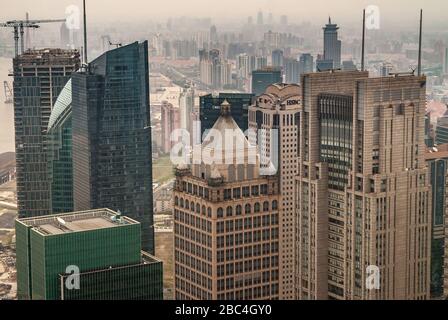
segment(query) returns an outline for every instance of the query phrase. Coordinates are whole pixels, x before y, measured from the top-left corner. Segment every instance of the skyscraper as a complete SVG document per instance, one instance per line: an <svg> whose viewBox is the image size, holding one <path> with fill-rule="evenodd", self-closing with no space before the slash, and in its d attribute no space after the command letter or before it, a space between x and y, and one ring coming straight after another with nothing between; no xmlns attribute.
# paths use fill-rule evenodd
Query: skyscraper
<svg viewBox="0 0 448 320"><path fill-rule="evenodd" d="M298 139L301 105L301 87L297 84L275 84L269 86L263 94L257 97L255 104L249 108L249 121L250 133L249 142L258 145L263 170L274 170L270 173L278 176L279 189L281 190L279 204L280 260L280 299L294 299L295 295L294 288L294 252L295 228L294 224L295 208L294 204L295 196L293 190L295 176L297 175L298 152L299 144Z"/></svg>
<svg viewBox="0 0 448 320"><path fill-rule="evenodd" d="M51 113L48 125L46 146L48 170L48 176L50 187L50 212L53 214L73 211L73 191L72 138L72 110L71 106L72 100L72 87L71 80L69 80L59 95Z"/></svg>
<svg viewBox="0 0 448 320"><path fill-rule="evenodd" d="M267 67L265 68L252 71L252 93L256 96L263 94L268 86L272 84L278 83L282 83L282 74L281 70L274 68Z"/></svg>
<svg viewBox="0 0 448 320"><path fill-rule="evenodd" d="M299 83L300 81L300 62L295 59L286 58L284 64L285 82L288 83Z"/></svg>
<svg viewBox="0 0 448 320"><path fill-rule="evenodd" d="M17 246L17 279L19 299L52 300L161 300L163 296L162 273L162 262L149 254L141 250L141 228L138 222L108 209L94 210L22 219L16 221ZM69 277L75 272L79 272L78 283Z"/></svg>
<svg viewBox="0 0 448 320"><path fill-rule="evenodd" d="M232 105L231 112L233 118L237 123L240 129L244 132L248 129L248 109L252 102L254 95L249 93L220 93L216 95L211 94L200 97L199 114L201 125L201 140L205 131L212 128L214 124L220 116L221 105L225 100Z"/></svg>
<svg viewBox="0 0 448 320"><path fill-rule="evenodd" d="M176 169L176 180L174 188L175 250L175 299L213 299L226 300L279 299L279 198L278 176L264 176L260 174L259 159L256 153L256 147L250 144L232 117L229 103L223 102L220 115L213 127L223 140L218 144L211 146L212 135L206 137L203 144L195 147L193 154L213 154L224 161L211 161L207 158L203 158L191 166L181 165Z"/></svg>
<svg viewBox="0 0 448 320"><path fill-rule="evenodd" d="M431 268L430 275L431 289L430 288L431 298L439 298L443 296L443 283L445 266L444 265L445 231L445 219L446 197L447 174L448 164L448 144L444 144L439 146L430 148L426 150L425 158L428 168L428 173L430 180L432 195L432 204L431 209L432 222L431 259Z"/></svg>
<svg viewBox="0 0 448 320"><path fill-rule="evenodd" d="M278 68L283 68L284 64L283 50L277 49L272 51L272 66Z"/></svg>
<svg viewBox="0 0 448 320"><path fill-rule="evenodd" d="M305 53L301 55L299 59L300 66L299 67L299 76L305 73L308 73L313 72L313 64L314 64L312 55L308 53Z"/></svg>
<svg viewBox="0 0 448 320"><path fill-rule="evenodd" d="M162 151L167 154L169 154L173 146L178 141L171 141L172 133L176 130L181 128L180 123L180 112L179 108L175 108L172 104L166 101L163 101L161 107L161 118L162 140Z"/></svg>
<svg viewBox="0 0 448 320"><path fill-rule="evenodd" d="M296 235L296 279L297 299L429 299L429 282L431 235L431 199L428 174L424 158L425 76L406 75L394 77L368 78L368 73L355 71L345 72L332 71L304 75L302 79L303 97L300 129L299 174L296 180Z"/></svg>
<svg viewBox="0 0 448 320"><path fill-rule="evenodd" d="M448 143L448 112L446 112L443 116L437 119L437 123L435 131L435 143L438 144L443 144Z"/></svg>
<svg viewBox="0 0 448 320"><path fill-rule="evenodd" d="M191 86L187 86L183 88L181 93L179 97L180 121L180 128L186 130L191 136L193 132L193 119L192 115L194 111L195 97L195 89Z"/></svg>
<svg viewBox="0 0 448 320"><path fill-rule="evenodd" d="M338 28L337 24L333 24L330 17L327 25L323 28L324 32L324 47L323 60L333 60L333 69L337 69L341 67L341 42L338 38Z"/></svg>
<svg viewBox="0 0 448 320"><path fill-rule="evenodd" d="M140 222L142 230L142 248L153 255L154 249L152 183L152 156L149 97L148 44L136 42L107 52L90 63L87 69L73 75L72 80L73 95L72 110L74 207L76 211L106 207L118 211Z"/></svg>
<svg viewBox="0 0 448 320"><path fill-rule="evenodd" d="M45 150L46 136L51 112L61 91L71 76L80 67L80 59L79 52L75 50L47 49L40 50L29 50L13 59L14 77L14 101L17 177L17 196L19 216L26 217L44 215L50 213L50 185L48 180L47 163L47 154Z"/></svg>

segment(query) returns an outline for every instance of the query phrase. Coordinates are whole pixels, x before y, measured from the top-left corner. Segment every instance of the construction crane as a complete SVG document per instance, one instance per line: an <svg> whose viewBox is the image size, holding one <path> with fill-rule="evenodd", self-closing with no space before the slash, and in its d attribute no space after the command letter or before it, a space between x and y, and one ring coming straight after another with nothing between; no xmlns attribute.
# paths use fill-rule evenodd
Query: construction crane
<svg viewBox="0 0 448 320"><path fill-rule="evenodd" d="M0 24L0 27L10 27L14 28L15 53L15 57L19 55L19 53L24 53L25 49L24 40L24 28L40 28L39 24L46 23L52 23L65 22L67 19L57 19L35 20L30 20L16 20L8 21L5 23ZM20 52L19 49L19 38L20 40ZM19 35L20 32L20 37Z"/></svg>
<svg viewBox="0 0 448 320"><path fill-rule="evenodd" d="M30 23L17 23L7 22L5 23L0 23L0 27L10 28L14 28L13 33L14 33L15 49L15 56L17 57L19 53L19 28L22 35L23 33L23 29L26 28L39 28L39 25L34 24ZM22 47L21 49L23 53L23 40L22 41ZM22 38L23 39L23 35Z"/></svg>
<svg viewBox="0 0 448 320"><path fill-rule="evenodd" d="M5 101L6 104L11 104L13 101L13 93L7 81L4 81L4 85Z"/></svg>

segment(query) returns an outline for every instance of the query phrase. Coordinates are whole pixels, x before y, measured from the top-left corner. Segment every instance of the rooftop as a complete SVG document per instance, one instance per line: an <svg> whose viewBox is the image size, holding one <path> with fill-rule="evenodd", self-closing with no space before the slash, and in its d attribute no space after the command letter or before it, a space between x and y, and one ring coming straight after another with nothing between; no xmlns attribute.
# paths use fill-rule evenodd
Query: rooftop
<svg viewBox="0 0 448 320"><path fill-rule="evenodd" d="M92 210L44 216L20 219L17 220L23 224L32 228L43 235L55 235L67 233L78 232L108 228L116 227L121 225L138 224L138 222L109 209L95 209L97 210Z"/></svg>

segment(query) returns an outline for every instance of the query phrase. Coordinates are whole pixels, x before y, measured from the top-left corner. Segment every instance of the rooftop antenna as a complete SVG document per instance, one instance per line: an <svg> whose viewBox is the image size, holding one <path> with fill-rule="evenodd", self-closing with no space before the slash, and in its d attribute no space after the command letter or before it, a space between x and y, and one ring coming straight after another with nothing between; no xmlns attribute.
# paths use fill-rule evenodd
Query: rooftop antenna
<svg viewBox="0 0 448 320"><path fill-rule="evenodd" d="M363 9L363 18L362 35L362 49L361 66L361 71L364 71L365 69L365 9Z"/></svg>
<svg viewBox="0 0 448 320"><path fill-rule="evenodd" d="M86 66L88 64L87 47L87 30L86 11L86 2L87 1L83 0L83 20L84 26L83 24L84 32L84 62Z"/></svg>
<svg viewBox="0 0 448 320"><path fill-rule="evenodd" d="M418 76L421 76L421 67L422 49L422 8L420 11L420 23L419 36L419 40L418 57Z"/></svg>

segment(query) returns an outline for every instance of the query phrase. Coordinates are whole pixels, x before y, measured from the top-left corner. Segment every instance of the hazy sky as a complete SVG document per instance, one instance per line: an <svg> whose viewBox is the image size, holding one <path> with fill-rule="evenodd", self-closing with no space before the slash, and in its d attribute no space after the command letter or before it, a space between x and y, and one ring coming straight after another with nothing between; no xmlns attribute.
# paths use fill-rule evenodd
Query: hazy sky
<svg viewBox="0 0 448 320"><path fill-rule="evenodd" d="M359 23L362 8L368 5L377 5L380 9L382 22L395 25L399 23L407 26L418 21L418 9L423 8L427 25L446 24L446 12L448 12L448 1L444 0L292 0L87 0L89 21L93 23L120 21L163 19L182 16L210 17L218 21L222 21L227 18L244 20L250 15L256 16L257 11L261 9L266 13L271 12L277 17L282 14L288 14L290 21L310 21L317 24L325 21L330 13L336 23ZM64 17L65 8L72 4L82 6L82 0L17 0L13 2L5 0L0 0L0 21L24 17L26 11L30 12L31 18L57 18Z"/></svg>

